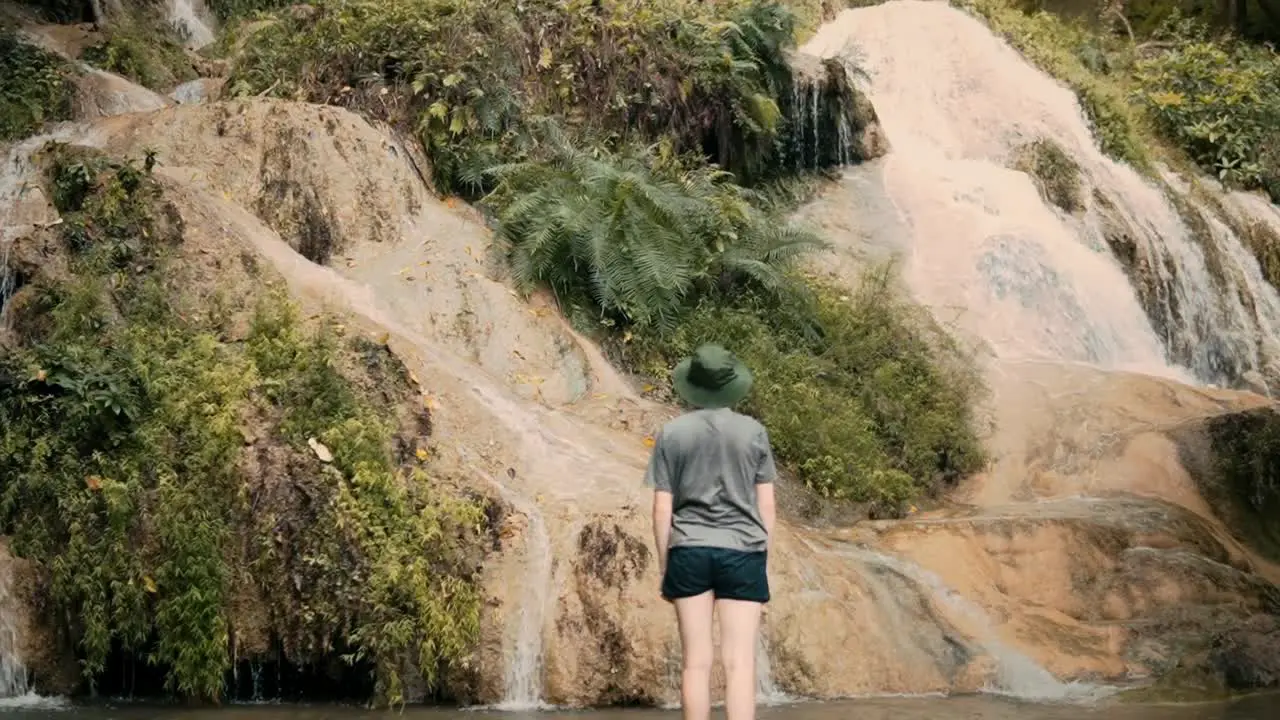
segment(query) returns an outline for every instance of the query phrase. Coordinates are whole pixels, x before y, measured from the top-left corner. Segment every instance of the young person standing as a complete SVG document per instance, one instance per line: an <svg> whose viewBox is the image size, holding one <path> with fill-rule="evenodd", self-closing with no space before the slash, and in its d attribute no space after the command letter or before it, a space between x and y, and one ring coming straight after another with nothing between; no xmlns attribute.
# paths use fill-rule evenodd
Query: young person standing
<svg viewBox="0 0 1280 720"><path fill-rule="evenodd" d="M718 615L721 634L721 660L725 671L727 720L754 720L756 700L755 648L763 605L770 599L766 557L775 517L775 462L766 430L759 422L732 409L752 388L752 373L731 353L720 345L706 344L672 371L675 391L693 409L664 425L655 440L645 482L654 489L653 512L654 534L662 577L661 596L675 605L682 646L681 694L684 720L707 720L710 715L710 678L713 659L712 621Z"/></svg>

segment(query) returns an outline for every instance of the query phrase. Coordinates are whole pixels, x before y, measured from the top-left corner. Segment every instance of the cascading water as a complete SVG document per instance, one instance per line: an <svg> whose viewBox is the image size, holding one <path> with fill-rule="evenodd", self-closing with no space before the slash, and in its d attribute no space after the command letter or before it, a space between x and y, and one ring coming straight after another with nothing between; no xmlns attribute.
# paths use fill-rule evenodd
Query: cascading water
<svg viewBox="0 0 1280 720"><path fill-rule="evenodd" d="M885 159L884 187L910 233L904 275L914 294L942 317L961 309L960 326L989 345L996 358L1068 361L1215 383L1237 382L1243 372L1264 370L1270 351L1265 339L1280 322L1280 300L1266 283L1223 281L1215 261L1246 256L1240 240L1224 226L1207 235L1193 233L1159 186L1101 154L1075 95L1029 64L977 20L944 3L907 0L845 12L819 30L801 54L859 64L867 79L865 85L893 150ZM1030 176L1006 167L1019 145L1049 139L1079 164L1087 210L1074 216L1043 202ZM1126 268L1107 245L1133 244L1141 264ZM1201 242L1217 245L1211 257Z"/></svg>
<svg viewBox="0 0 1280 720"><path fill-rule="evenodd" d="M0 563L0 699L18 698L28 695L31 689L28 672L19 654L19 640L15 614L14 599L12 595L12 578L7 563ZM7 559L7 553L0 549L0 558Z"/></svg>
<svg viewBox="0 0 1280 720"><path fill-rule="evenodd" d="M216 39L216 34L211 26L208 13L203 0L168 0L168 10L170 23L184 35L187 47L198 50L212 43Z"/></svg>

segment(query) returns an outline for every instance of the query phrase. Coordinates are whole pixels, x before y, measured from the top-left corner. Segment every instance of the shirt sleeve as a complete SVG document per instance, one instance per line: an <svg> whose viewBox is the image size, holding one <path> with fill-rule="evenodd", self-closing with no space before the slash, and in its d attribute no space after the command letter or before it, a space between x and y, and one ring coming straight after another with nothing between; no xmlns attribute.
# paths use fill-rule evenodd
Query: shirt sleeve
<svg viewBox="0 0 1280 720"><path fill-rule="evenodd" d="M672 492L672 474L663 442L663 436L660 431L655 438L655 444L651 453L645 476L645 485L659 491Z"/></svg>
<svg viewBox="0 0 1280 720"><path fill-rule="evenodd" d="M754 440L757 462L754 480L755 484L766 484L773 483L777 477L776 465L767 430L762 427Z"/></svg>

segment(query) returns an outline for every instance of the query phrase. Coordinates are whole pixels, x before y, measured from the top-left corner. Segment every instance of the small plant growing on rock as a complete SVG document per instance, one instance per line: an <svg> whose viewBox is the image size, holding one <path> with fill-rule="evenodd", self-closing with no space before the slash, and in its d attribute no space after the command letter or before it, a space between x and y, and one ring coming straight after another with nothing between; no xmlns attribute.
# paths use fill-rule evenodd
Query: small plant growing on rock
<svg viewBox="0 0 1280 720"><path fill-rule="evenodd" d="M1042 195L1050 202L1069 213L1082 209L1084 202L1079 167L1057 143L1047 139L1039 139L1016 149L1013 155L1013 167L1032 176Z"/></svg>

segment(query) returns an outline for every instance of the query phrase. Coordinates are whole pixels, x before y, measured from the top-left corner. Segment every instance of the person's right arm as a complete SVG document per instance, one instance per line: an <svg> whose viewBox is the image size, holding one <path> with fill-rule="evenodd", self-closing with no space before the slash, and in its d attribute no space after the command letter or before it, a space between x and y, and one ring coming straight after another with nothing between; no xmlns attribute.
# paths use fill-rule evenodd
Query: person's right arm
<svg viewBox="0 0 1280 720"><path fill-rule="evenodd" d="M755 483L758 509L771 545L776 517L776 506L775 483L777 476L776 465L767 432L762 428L757 440L757 450L759 454L755 477Z"/></svg>

